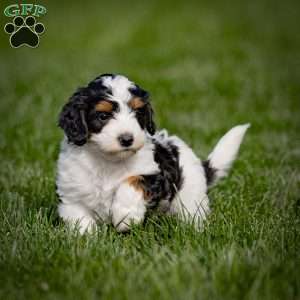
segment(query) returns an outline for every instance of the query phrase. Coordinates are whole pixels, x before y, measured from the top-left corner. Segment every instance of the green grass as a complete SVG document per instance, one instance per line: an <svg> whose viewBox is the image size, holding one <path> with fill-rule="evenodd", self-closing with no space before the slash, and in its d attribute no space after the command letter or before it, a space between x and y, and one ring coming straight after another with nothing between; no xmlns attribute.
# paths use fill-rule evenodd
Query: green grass
<svg viewBox="0 0 300 300"><path fill-rule="evenodd" d="M187 1L183 2L141 1L105 1L63 4L43 2L48 9L47 15L41 19L47 28L37 49L25 48L11 49L5 32L0 33L0 88L1 92L0 147L0 299L149 299L300 299L300 86L300 41L299 28L300 10L299 1L254 1ZM63 104L74 90L103 72L116 72L126 74L151 92L158 125L181 137L191 145L200 157L204 158L224 132L238 123L251 122L251 127L242 146L240 155L229 177L209 192L213 210L203 232L198 234L191 227L171 218L149 219L145 227L137 226L128 234L119 234L110 226L100 226L97 235L82 237L65 229L63 224L56 219L55 166L62 132L57 128L57 116ZM2 26L9 20L2 15ZM7 5L3 0L1 9Z"/></svg>

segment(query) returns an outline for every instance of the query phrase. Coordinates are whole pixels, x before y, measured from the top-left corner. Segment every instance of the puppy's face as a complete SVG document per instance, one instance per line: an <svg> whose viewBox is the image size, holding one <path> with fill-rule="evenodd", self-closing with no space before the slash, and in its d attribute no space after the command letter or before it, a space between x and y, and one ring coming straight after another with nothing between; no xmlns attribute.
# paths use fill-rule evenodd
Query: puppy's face
<svg viewBox="0 0 300 300"><path fill-rule="evenodd" d="M152 136L155 131L155 125L152 118L153 112L149 100L149 94L123 76L117 75L104 74L98 77L90 83L87 87L79 89L70 99L70 101L64 106L59 119L59 124L64 130L69 142L73 143L78 146L82 146L88 143L95 146L106 159L113 160L121 160L131 156L144 146L147 131Z"/></svg>

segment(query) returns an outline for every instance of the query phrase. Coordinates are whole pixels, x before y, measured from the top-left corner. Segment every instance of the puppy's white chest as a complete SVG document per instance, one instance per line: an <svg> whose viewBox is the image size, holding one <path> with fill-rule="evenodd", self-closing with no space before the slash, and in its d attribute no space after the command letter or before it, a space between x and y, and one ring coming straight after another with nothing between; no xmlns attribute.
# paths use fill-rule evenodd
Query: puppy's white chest
<svg viewBox="0 0 300 300"><path fill-rule="evenodd" d="M112 182L108 182L100 176L98 176L94 181L93 187L90 191L90 197L84 198L82 198L82 203L89 202L85 204L98 215L98 217L104 221L107 221L110 215L110 210L115 192L117 188L117 184L112 185Z"/></svg>
<svg viewBox="0 0 300 300"><path fill-rule="evenodd" d="M82 188L81 192L83 197L80 198L80 202L96 213L98 217L104 221L107 221L110 217L110 211L115 192L123 179L126 175L126 170L124 167L120 166L113 168L111 166L103 165L91 165L84 170L88 183L86 182L88 188Z"/></svg>

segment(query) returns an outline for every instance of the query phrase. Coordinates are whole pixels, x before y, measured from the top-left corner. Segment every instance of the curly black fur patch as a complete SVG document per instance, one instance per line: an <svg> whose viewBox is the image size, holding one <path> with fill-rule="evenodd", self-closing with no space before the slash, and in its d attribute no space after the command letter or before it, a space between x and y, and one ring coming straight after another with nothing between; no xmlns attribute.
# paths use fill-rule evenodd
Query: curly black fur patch
<svg viewBox="0 0 300 300"><path fill-rule="evenodd" d="M170 204L174 198L176 194L180 189L183 182L182 169L179 164L179 152L177 146L176 146L170 142L164 145L154 140L153 142L155 146L154 153L154 159L158 165L160 170L159 174L148 175L144 175L144 187L147 192L147 194L151 195L147 205L149 209L154 209L159 207L161 200L168 200Z"/></svg>
<svg viewBox="0 0 300 300"><path fill-rule="evenodd" d="M152 135L154 134L156 130L156 126L153 119L154 115L154 113L149 101L150 96L148 92L142 89L137 85L134 86L136 87L128 89L129 90L133 96L139 97L144 101L145 105L142 107L136 110L136 116L139 123L142 129L146 128L148 132Z"/></svg>
<svg viewBox="0 0 300 300"><path fill-rule="evenodd" d="M215 177L216 169L211 166L210 161L211 160L206 160L202 162L202 165L204 169L207 183L207 185L211 185L215 179Z"/></svg>

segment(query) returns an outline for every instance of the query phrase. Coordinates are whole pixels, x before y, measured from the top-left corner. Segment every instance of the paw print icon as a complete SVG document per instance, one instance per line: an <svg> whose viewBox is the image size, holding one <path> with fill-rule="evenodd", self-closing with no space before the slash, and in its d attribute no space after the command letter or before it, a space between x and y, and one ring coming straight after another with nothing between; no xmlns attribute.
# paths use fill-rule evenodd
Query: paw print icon
<svg viewBox="0 0 300 300"><path fill-rule="evenodd" d="M27 16L25 20L22 16L18 16L14 18L13 23L7 23L4 27L5 32L10 35L10 43L12 47L17 48L21 46L26 45L33 48L37 47L39 43L39 36L44 32L45 28L42 23L37 23L33 16Z"/></svg>

